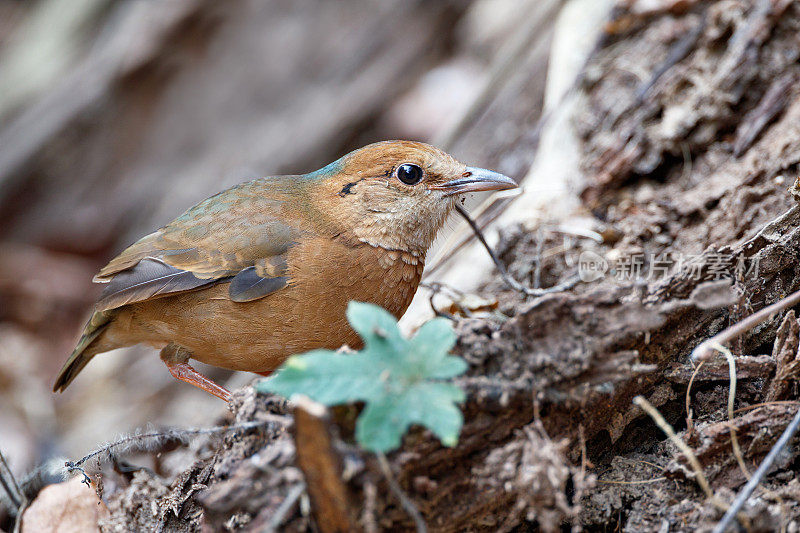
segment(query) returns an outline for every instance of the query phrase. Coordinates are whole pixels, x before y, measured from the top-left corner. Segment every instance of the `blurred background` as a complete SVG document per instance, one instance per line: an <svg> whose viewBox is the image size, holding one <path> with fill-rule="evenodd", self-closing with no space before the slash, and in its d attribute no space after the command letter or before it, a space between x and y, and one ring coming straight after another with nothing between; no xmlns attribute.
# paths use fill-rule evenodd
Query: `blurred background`
<svg viewBox="0 0 800 533"><path fill-rule="evenodd" d="M542 524L639 531L703 528L714 518L700 492L692 493L657 426L630 410L633 395L645 394L701 454L724 501L745 481L728 448L727 365L694 383L695 425L683 416L695 369L685 361L693 345L798 288L797 186L787 194L800 165L800 2L778 0L0 0L0 447L19 476L51 457L79 458L102 443L141 427L207 427L226 421L227 405L202 391L173 379L152 349L135 348L99 355L63 395L50 389L101 289L90 281L96 271L131 242L174 218L191 205L229 186L258 176L309 172L364 144L393 137L429 141L472 165L498 170L524 184L518 196L476 195L466 204L489 238L514 279L545 288L568 278L581 251L595 252L612 263L637 256L700 258L705 270L690 277L679 260L665 277L585 283L541 306L502 285L484 249L474 243L459 246L472 232L454 217L426 263L427 281L444 282L483 307L514 318L495 328L489 321L462 321L460 349L479 388L504 386L498 408L478 402L464 429L470 435L452 455L440 455L419 441L394 461L431 524L515 530ZM787 417L798 388L773 391L773 384L796 378L795 347L777 346L774 323L746 334L733 350L752 360L739 389L736 421L745 457L753 469ZM174 498L174 493L155 494L173 478L179 494L195 494L192 449L185 453L147 456L161 480L139 500L139 486L104 477L119 523ZM790 454L771 480L777 503L752 505L752 524L784 524L797 518L797 454ZM216 489L272 498L244 517L262 518L288 501L246 476ZM427 290L422 289L401 323L410 328L431 314ZM204 367L199 370L234 390L257 376ZM723 253L734 291L722 298L718 266ZM604 485L576 483L578 457ZM731 258L754 259L763 269L743 277ZM240 511L210 507L206 518L227 521ZM641 480L643 461L664 471L664 477ZM531 466L541 463L561 476L540 476ZM392 497L383 502L403 515L389 526L408 519ZM545 439L527 413L542 414ZM113 465L123 479L125 464Z"/></svg>
<svg viewBox="0 0 800 533"><path fill-rule="evenodd" d="M99 355L62 396L51 393L53 379L70 351L100 289L90 282L94 273L125 246L168 221L199 200L236 183L263 175L310 172L354 148L377 140L401 138L435 142L463 160L520 178L531 164L531 127L542 111L551 29L560 1L519 0L226 0L48 0L26 1L0 0L0 447L19 473L56 454L75 458L119 433L146 425L208 425L227 411L223 403L199 390L173 380L153 349L135 348ZM256 377L202 368L209 375L235 389ZM497 91L498 76L516 97L483 106L487 94ZM481 135L462 135L472 127L482 127ZM497 110L491 112L506 101L518 108Z"/></svg>

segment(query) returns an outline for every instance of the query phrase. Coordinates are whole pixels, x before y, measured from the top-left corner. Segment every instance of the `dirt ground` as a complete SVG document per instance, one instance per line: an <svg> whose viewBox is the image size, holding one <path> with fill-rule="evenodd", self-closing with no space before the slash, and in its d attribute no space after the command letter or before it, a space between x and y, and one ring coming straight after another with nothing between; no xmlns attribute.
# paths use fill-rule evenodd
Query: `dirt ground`
<svg viewBox="0 0 800 533"><path fill-rule="evenodd" d="M459 338L454 352L470 363L467 375L456 380L467 392L464 427L457 447L444 449L429 433L416 429L406 436L403 447L388 457L393 481L389 481L376 458L353 445L352 428L356 407L332 410L328 427L343 472L352 523L365 531L413 531L413 518L392 486L394 479L432 531L710 531L723 515L702 490L687 458L633 399L644 396L695 452L715 496L726 506L756 468L800 407L800 309L784 312L742 335L729 346L736 360L734 418L729 421L728 400L731 384L728 362L722 353L700 366L690 360L691 351L703 340L800 288L800 197L789 192L800 171L800 5L787 1L620 2L604 28L604 35L572 90L579 109L570 122L581 142L578 158L585 184L576 192L580 208L559 218L501 227L495 250L515 279L545 288L581 275L582 281L569 290L530 298L510 289L494 270L475 293L483 299L456 298L448 308ZM290 406L278 398L258 394L247 384L213 424L239 427L212 435L169 434L157 439L142 438L83 464L108 512L98 519L103 531L318 531L321 514L297 459L297 433ZM512 103L530 110L533 82L515 88L511 83L458 143L463 148L487 139L504 122L513 134L485 145L487 166L519 165L534 158L537 144L531 132L548 119L511 112ZM743 510L742 527L749 531L800 531L800 440L793 440Z"/></svg>

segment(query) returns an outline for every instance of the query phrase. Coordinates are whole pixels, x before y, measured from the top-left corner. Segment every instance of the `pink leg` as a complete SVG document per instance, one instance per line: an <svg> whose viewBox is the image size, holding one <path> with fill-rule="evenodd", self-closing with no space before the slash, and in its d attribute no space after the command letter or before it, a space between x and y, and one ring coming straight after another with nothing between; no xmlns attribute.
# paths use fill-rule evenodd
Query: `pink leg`
<svg viewBox="0 0 800 533"><path fill-rule="evenodd" d="M227 402L231 400L231 393L226 389L218 385L197 371L188 364L190 353L185 349L177 345L170 343L161 350L161 358L174 378L180 380L195 386Z"/></svg>
<svg viewBox="0 0 800 533"><path fill-rule="evenodd" d="M164 361L171 374L177 379L196 386L228 403L231 399L231 393L226 389L218 385L198 372L187 363L175 363Z"/></svg>

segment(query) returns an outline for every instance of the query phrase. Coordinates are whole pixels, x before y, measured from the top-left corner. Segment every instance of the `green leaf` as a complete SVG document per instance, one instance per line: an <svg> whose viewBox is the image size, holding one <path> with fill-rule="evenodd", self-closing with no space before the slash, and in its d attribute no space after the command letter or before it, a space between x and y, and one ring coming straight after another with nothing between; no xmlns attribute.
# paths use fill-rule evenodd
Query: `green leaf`
<svg viewBox="0 0 800 533"><path fill-rule="evenodd" d="M403 351L407 348L408 342L402 335L395 318L386 310L376 305L360 302L350 301L346 315L352 327L363 339L367 348L374 347L385 350Z"/></svg>
<svg viewBox="0 0 800 533"><path fill-rule="evenodd" d="M289 398L294 394L303 394L320 403L331 405L367 400L379 394L382 386L376 366L361 354L350 355L323 350L316 350L300 356L296 355L289 358L275 376L258 383L257 390L264 392L273 392Z"/></svg>
<svg viewBox="0 0 800 533"><path fill-rule="evenodd" d="M362 446L373 451L386 452L399 447L402 436L413 423L428 427L446 446L455 446L463 421L462 414L453 402L461 402L464 398L463 391L454 385L442 383L420 383L398 394L386 395L368 404L356 422L356 438Z"/></svg>
<svg viewBox="0 0 800 533"><path fill-rule="evenodd" d="M456 340L456 336L448 320L444 318L434 318L421 326L416 334L412 339L412 344L419 349L422 350L431 357L444 357L455 344Z"/></svg>
<svg viewBox="0 0 800 533"><path fill-rule="evenodd" d="M428 367L428 374L430 378L443 379L448 379L462 374L467 370L468 366L464 360L458 357L452 356L448 356L434 365L433 364Z"/></svg>
<svg viewBox="0 0 800 533"><path fill-rule="evenodd" d="M364 448L374 451L386 452L399 447L403 435L411 425L417 424L428 428L447 446L455 446L464 419L456 404L464 401L464 393L455 385L438 381L460 375L468 367L463 360L448 353L455 343L456 337L447 319L434 319L423 325L411 340L403 337L393 316L383 309L373 304L350 302L346 315L352 326L364 340L365 348L356 354L344 354L326 350L317 350L289 358L275 375L259 383L256 387L260 392L274 392L290 398L293 394L303 394L326 405L363 401L366 405L356 423L356 439Z"/></svg>
<svg viewBox="0 0 800 533"><path fill-rule="evenodd" d="M411 340L413 359L417 360L421 366L421 371L431 378L447 379L462 374L468 366L462 359L448 355L456 341L456 336L448 320L443 318L435 318L422 325L415 336Z"/></svg>

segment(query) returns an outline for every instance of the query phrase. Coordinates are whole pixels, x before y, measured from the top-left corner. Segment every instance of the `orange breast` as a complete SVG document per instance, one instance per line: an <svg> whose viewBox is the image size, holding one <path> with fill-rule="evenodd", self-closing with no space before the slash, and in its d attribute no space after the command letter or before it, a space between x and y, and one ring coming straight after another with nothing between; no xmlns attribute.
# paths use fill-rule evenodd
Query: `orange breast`
<svg viewBox="0 0 800 533"><path fill-rule="evenodd" d="M385 308L398 318L405 312L418 286L425 260L404 252L389 251L367 245L351 246L336 241L320 238L303 241L291 250L288 259L290 285L257 301L242 303L233 302L227 297L228 283L221 283L206 289L134 304L122 309L117 323L128 325L126 334L133 342L145 342L158 347L174 342L190 350L194 359L216 366L236 370L263 372L275 369L290 355L318 348L334 349L344 344L359 348L359 338L347 323L345 312L348 302L354 300L374 303Z"/></svg>

